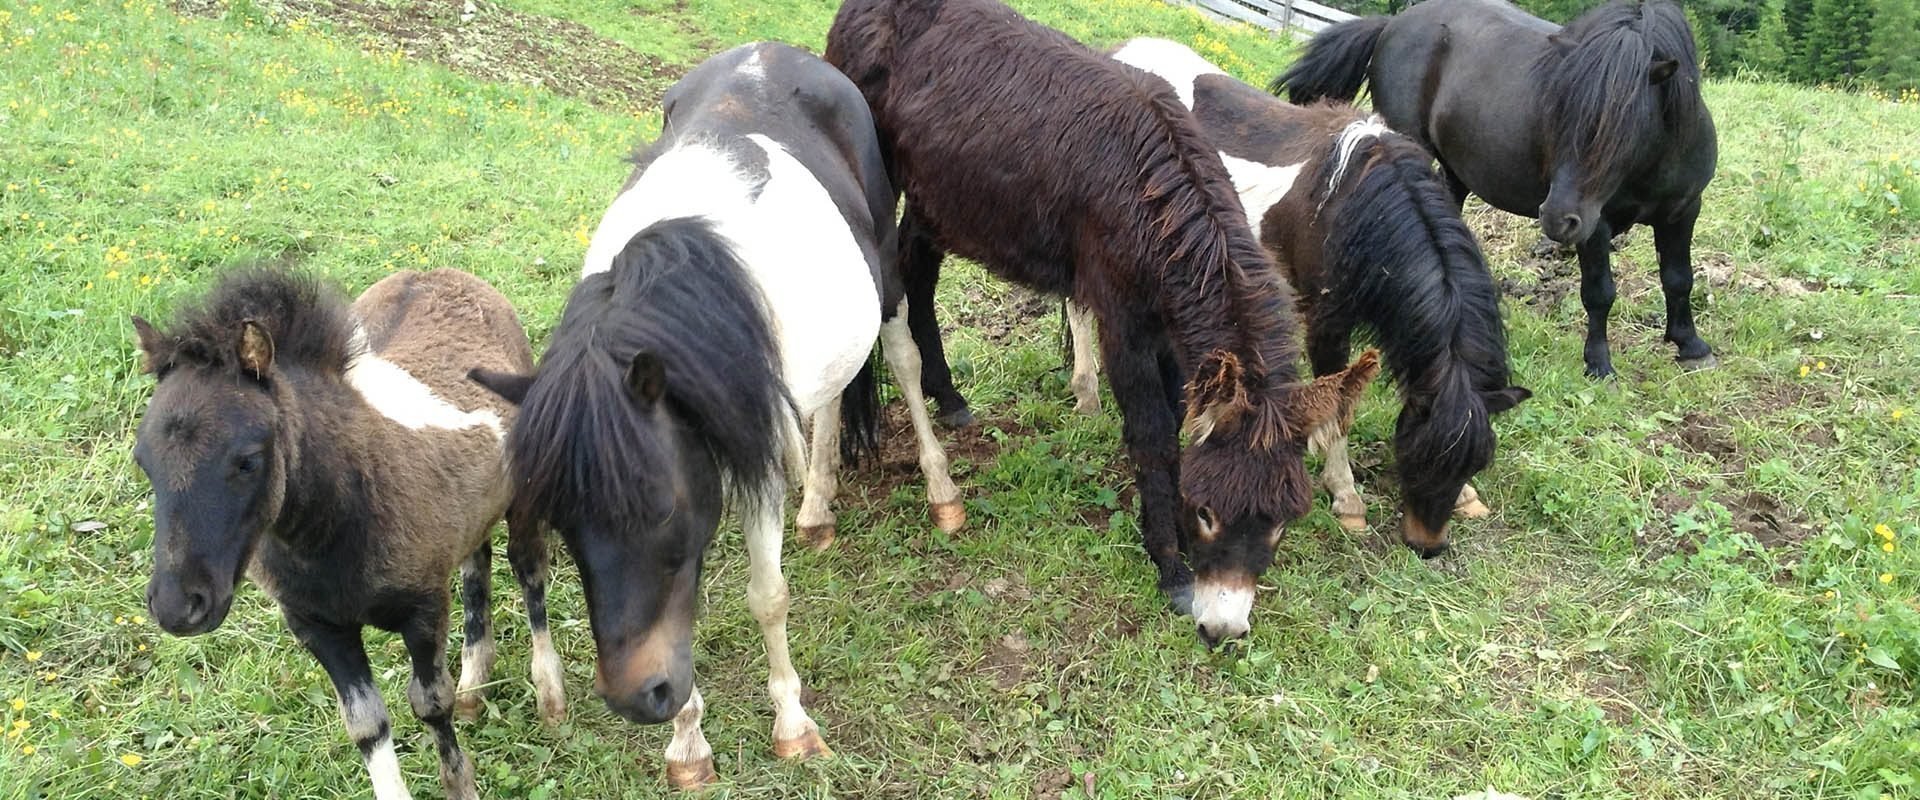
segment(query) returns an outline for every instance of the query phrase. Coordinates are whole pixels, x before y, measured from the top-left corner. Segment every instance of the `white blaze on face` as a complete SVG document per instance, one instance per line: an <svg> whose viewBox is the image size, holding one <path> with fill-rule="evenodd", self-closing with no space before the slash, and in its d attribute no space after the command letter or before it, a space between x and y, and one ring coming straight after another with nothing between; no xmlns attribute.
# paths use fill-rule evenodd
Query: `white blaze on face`
<svg viewBox="0 0 1920 800"><path fill-rule="evenodd" d="M1250 629L1249 619L1254 596L1252 583L1226 583L1202 579L1196 583L1193 604L1194 617L1198 627L1213 639L1226 639L1244 636Z"/></svg>

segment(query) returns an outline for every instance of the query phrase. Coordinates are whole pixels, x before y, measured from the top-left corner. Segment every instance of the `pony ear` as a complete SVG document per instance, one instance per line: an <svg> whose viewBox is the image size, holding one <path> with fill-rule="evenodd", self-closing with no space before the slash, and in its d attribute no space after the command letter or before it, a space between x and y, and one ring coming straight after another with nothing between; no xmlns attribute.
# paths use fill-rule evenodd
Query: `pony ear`
<svg viewBox="0 0 1920 800"><path fill-rule="evenodd" d="M664 394L666 381L664 364L656 355L642 350L633 357L626 374L627 387L632 397L644 405L650 406L658 402Z"/></svg>
<svg viewBox="0 0 1920 800"><path fill-rule="evenodd" d="M535 377L530 374L525 375L514 373L502 372L481 368L473 368L467 374L468 379L478 384L516 406L522 405Z"/></svg>
<svg viewBox="0 0 1920 800"><path fill-rule="evenodd" d="M1657 58L1651 62L1648 81L1650 85L1658 85L1668 80L1676 73L1678 66L1678 61L1670 58L1661 59Z"/></svg>
<svg viewBox="0 0 1920 800"><path fill-rule="evenodd" d="M1557 49L1563 52L1573 49L1577 43L1564 35L1564 31L1558 31L1548 36L1548 42Z"/></svg>
<svg viewBox="0 0 1920 800"><path fill-rule="evenodd" d="M1489 414L1497 414L1510 410L1531 397L1532 393L1524 387L1516 386L1510 386L1504 389L1483 394L1483 401Z"/></svg>
<svg viewBox="0 0 1920 800"><path fill-rule="evenodd" d="M1347 368L1339 372L1322 376L1292 393L1288 414L1291 429L1302 432L1303 437L1330 421L1336 422L1340 430L1345 431L1350 424L1354 412L1367 387L1380 372L1379 351L1370 348Z"/></svg>
<svg viewBox="0 0 1920 800"><path fill-rule="evenodd" d="M144 355L141 369L143 373L158 375L159 368L164 362L163 352L164 338L148 321L137 315L132 315L130 319L136 333L140 347Z"/></svg>
<svg viewBox="0 0 1920 800"><path fill-rule="evenodd" d="M271 367L274 356L274 343L268 331L255 320L246 320L241 323L239 341L236 352L239 365L246 371L252 373L256 380L265 380Z"/></svg>
<svg viewBox="0 0 1920 800"><path fill-rule="evenodd" d="M1182 430L1194 444L1203 441L1219 426L1228 424L1251 407L1244 379L1244 369L1237 355L1223 350L1216 350L1204 357L1194 372L1186 388L1189 413Z"/></svg>

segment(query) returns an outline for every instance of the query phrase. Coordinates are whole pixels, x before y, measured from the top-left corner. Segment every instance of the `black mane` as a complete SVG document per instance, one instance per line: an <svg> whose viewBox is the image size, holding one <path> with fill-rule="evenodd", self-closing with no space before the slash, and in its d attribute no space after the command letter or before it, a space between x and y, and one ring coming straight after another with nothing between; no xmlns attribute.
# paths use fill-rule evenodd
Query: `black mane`
<svg viewBox="0 0 1920 800"><path fill-rule="evenodd" d="M1409 139L1391 134L1357 148L1350 158L1361 166L1347 169L1347 191L1338 191L1322 218L1330 220L1324 255L1329 280L1339 285L1331 295L1345 306L1339 313L1369 322L1419 426L1401 431L1404 462L1425 465L1419 474L1402 474L1403 483L1457 479L1472 475L1491 462L1496 441L1482 394L1506 390L1510 377L1504 328L1498 312L1498 294L1475 238L1462 220L1425 150ZM1327 177L1340 154L1336 143L1315 181L1315 192L1328 192Z"/></svg>
<svg viewBox="0 0 1920 800"><path fill-rule="evenodd" d="M1608 173L1630 165L1658 132L1691 123L1701 111L1700 76L1692 31L1680 7L1666 0L1617 0L1574 19L1559 32L1532 67L1545 98L1544 125L1554 153L1577 147L1588 184L1602 180ZM1663 58L1677 62L1673 75L1657 85L1649 83L1649 66Z"/></svg>
<svg viewBox="0 0 1920 800"><path fill-rule="evenodd" d="M538 371L542 378L529 390L506 445L519 496L536 505L523 509L552 524L565 525L587 510L604 517L658 523L674 510L674 495L668 478L677 472L674 424L712 457L736 495L768 491L782 466L787 433L784 419L793 412L763 299L730 246L703 218L681 218L658 222L641 231L614 260L610 271L590 275L576 285ZM673 421L663 426L640 411L627 386L626 373L635 354L649 352L664 362L667 388L662 402Z"/></svg>
<svg viewBox="0 0 1920 800"><path fill-rule="evenodd" d="M354 324L350 307L337 288L322 279L277 263L235 267L224 272L206 295L176 311L173 322L162 331L158 351L149 354L152 371L160 377L173 367L184 363L220 369L236 365L240 325L250 320L262 326L272 338L275 363L298 365L321 372L342 373L356 353L353 341Z"/></svg>

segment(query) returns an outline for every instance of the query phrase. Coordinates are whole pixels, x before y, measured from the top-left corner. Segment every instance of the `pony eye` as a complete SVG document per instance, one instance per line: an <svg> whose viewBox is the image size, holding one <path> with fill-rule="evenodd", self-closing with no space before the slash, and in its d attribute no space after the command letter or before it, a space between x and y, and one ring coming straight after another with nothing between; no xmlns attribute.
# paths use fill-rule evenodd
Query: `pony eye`
<svg viewBox="0 0 1920 800"><path fill-rule="evenodd" d="M263 460L260 452L250 452L236 457L234 463L234 471L239 474L249 474L259 470Z"/></svg>

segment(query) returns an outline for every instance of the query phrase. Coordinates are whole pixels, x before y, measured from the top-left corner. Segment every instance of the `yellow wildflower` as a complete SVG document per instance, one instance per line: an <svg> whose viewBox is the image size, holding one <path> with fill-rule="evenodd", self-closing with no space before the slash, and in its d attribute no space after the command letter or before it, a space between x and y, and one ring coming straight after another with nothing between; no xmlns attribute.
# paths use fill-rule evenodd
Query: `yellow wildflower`
<svg viewBox="0 0 1920 800"><path fill-rule="evenodd" d="M132 623L136 625L143 625L147 622L144 617L140 615L136 615L131 618ZM162 267L163 271L167 271L165 267Z"/></svg>
<svg viewBox="0 0 1920 800"><path fill-rule="evenodd" d="M30 650L25 653L26 662L36 662L42 657L43 653L39 651Z"/></svg>
<svg viewBox="0 0 1920 800"><path fill-rule="evenodd" d="M1896 547L1892 541L1882 542L1881 548L1884 552L1891 553L1895 551Z"/></svg>
<svg viewBox="0 0 1920 800"><path fill-rule="evenodd" d="M1879 581L1884 584L1892 583L1893 575L1890 573L1883 573L1879 575Z"/></svg>
<svg viewBox="0 0 1920 800"><path fill-rule="evenodd" d="M1824 371L1828 369L1828 365L1823 359L1815 362L1815 370Z"/></svg>
<svg viewBox="0 0 1920 800"><path fill-rule="evenodd" d="M1799 368L1799 376L1803 378L1808 376L1811 370L1808 365L1802 364Z"/></svg>
<svg viewBox="0 0 1920 800"><path fill-rule="evenodd" d="M16 698L11 699L9 706L15 711L19 711L24 710L26 704L24 699L16 697Z"/></svg>
<svg viewBox="0 0 1920 800"><path fill-rule="evenodd" d="M58 709L53 709L48 711L47 716L52 719L61 719L61 714Z"/></svg>
<svg viewBox="0 0 1920 800"><path fill-rule="evenodd" d="M36 748L32 745L23 745L21 748L21 752L23 756L31 756L36 752Z"/></svg>
<svg viewBox="0 0 1920 800"><path fill-rule="evenodd" d="M136 767L143 761L142 757L133 753L125 753L120 756L119 761L129 767Z"/></svg>
<svg viewBox="0 0 1920 800"><path fill-rule="evenodd" d="M1884 523L1877 523L1874 528L1874 532L1882 538L1890 541L1895 538L1895 533L1889 526Z"/></svg>

